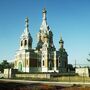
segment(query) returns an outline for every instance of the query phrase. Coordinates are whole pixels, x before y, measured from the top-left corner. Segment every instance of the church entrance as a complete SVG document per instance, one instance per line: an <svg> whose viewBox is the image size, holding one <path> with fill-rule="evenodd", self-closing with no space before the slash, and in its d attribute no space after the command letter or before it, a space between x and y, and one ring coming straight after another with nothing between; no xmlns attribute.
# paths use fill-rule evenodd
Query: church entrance
<svg viewBox="0 0 90 90"><path fill-rule="evenodd" d="M18 65L18 69L21 73L22 69L22 63L20 61Z"/></svg>

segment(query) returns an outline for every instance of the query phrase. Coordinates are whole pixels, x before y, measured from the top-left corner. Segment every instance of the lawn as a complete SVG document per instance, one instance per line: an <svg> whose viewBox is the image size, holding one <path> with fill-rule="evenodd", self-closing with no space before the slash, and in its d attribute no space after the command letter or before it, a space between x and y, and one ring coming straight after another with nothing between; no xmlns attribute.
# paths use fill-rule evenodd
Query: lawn
<svg viewBox="0 0 90 90"><path fill-rule="evenodd" d="M14 79L26 80L37 81L50 81L63 82L90 82L90 77L86 77L76 76L61 76L57 77L51 77L50 79L42 78L33 78L27 77L23 77L19 78L21 77L15 78Z"/></svg>
<svg viewBox="0 0 90 90"><path fill-rule="evenodd" d="M55 77L52 79L58 81L63 82L90 82L90 77L86 77L76 76L62 76L60 77Z"/></svg>

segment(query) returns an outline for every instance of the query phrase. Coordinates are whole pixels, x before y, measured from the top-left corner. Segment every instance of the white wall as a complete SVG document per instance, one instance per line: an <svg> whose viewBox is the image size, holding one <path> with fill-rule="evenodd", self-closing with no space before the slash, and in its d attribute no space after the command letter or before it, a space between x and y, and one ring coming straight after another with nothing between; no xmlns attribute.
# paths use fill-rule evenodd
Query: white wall
<svg viewBox="0 0 90 90"><path fill-rule="evenodd" d="M89 68L76 68L75 70L75 74L76 73L80 76L85 76L89 77Z"/></svg>

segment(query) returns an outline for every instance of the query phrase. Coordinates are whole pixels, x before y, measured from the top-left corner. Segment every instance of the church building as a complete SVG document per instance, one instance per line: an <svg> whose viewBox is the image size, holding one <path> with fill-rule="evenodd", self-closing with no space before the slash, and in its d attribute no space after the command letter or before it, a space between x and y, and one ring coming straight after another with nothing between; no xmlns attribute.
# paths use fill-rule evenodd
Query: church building
<svg viewBox="0 0 90 90"><path fill-rule="evenodd" d="M44 8L42 12L42 25L41 23L40 29L37 36L38 40L37 44L35 48L32 48L32 45L33 39L30 32L29 31L29 21L28 16L25 20L25 29L20 38L20 45L19 45L20 47L18 51L16 53L14 61L14 67L16 70L17 68L19 72L50 72L48 73L52 72L56 72L58 73L63 72L67 72L68 68L68 55L64 48L64 41L62 39L62 35L60 38L59 42L60 46L59 50L56 50L56 49L53 42L53 34L50 28L47 23L47 18L46 16L47 12L45 8Z"/></svg>

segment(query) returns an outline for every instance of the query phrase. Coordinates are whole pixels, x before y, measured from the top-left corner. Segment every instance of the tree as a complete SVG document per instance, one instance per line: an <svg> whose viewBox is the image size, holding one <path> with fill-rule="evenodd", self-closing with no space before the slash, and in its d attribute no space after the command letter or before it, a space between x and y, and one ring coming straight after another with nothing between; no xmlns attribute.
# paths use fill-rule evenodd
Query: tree
<svg viewBox="0 0 90 90"><path fill-rule="evenodd" d="M3 72L3 67L0 63L0 72Z"/></svg>
<svg viewBox="0 0 90 90"><path fill-rule="evenodd" d="M8 60L3 60L0 65L0 71L3 72L5 70L3 69L9 68L13 68L14 65L12 64L14 63L10 63L6 61Z"/></svg>
<svg viewBox="0 0 90 90"><path fill-rule="evenodd" d="M9 65L10 68L13 68L14 67L14 63L10 62Z"/></svg>
<svg viewBox="0 0 90 90"><path fill-rule="evenodd" d="M0 64L5 68L9 68L9 62L8 64L7 60L2 60L4 61Z"/></svg>
<svg viewBox="0 0 90 90"><path fill-rule="evenodd" d="M73 71L75 70L72 64L68 64L68 70Z"/></svg>

